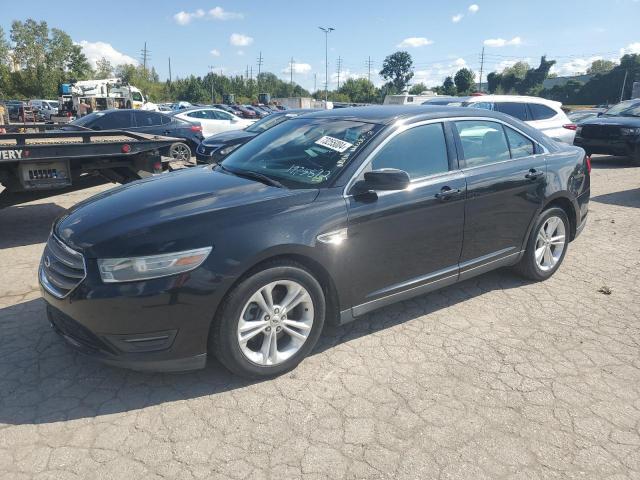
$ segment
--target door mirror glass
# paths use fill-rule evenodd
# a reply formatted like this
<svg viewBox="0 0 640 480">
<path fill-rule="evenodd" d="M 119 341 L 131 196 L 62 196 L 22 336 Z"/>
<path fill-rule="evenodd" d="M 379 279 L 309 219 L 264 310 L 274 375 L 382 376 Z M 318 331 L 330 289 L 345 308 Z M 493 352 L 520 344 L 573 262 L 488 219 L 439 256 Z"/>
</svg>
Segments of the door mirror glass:
<svg viewBox="0 0 640 480">
<path fill-rule="evenodd" d="M 361 193 L 369 191 L 386 191 L 403 190 L 408 187 L 410 180 L 408 173 L 402 170 L 391 168 L 385 168 L 366 172 L 364 175 L 364 180 L 357 182 L 354 186 L 354 193 Z"/>
</svg>

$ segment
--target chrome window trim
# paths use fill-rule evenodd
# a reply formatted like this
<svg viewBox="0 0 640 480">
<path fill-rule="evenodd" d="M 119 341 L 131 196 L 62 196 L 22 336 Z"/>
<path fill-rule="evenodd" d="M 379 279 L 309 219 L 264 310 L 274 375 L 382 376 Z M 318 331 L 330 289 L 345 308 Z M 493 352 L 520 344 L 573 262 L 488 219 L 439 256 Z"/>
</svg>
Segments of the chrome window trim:
<svg viewBox="0 0 640 480">
<path fill-rule="evenodd" d="M 413 123 L 401 125 L 372 151 L 367 156 L 346 184 L 343 190 L 343 197 L 348 198 L 354 196 L 347 193 L 364 170 L 371 162 L 375 156 L 385 145 L 399 134 L 416 127 L 435 123 L 439 123 L 474 120 L 481 121 L 488 121 L 501 124 L 514 130 L 528 139 L 543 150 L 542 153 L 533 155 L 532 157 L 549 154 L 549 150 L 543 145 L 516 127 L 503 120 L 491 117 L 471 116 L 465 117 L 449 117 L 425 120 Z M 485 164 L 477 166 L 461 168 L 438 173 L 414 179 L 409 183 L 420 182 L 433 177 L 442 176 L 448 173 L 454 173 L 512 161 L 517 159 L 508 158 L 510 159 Z"/>
</svg>

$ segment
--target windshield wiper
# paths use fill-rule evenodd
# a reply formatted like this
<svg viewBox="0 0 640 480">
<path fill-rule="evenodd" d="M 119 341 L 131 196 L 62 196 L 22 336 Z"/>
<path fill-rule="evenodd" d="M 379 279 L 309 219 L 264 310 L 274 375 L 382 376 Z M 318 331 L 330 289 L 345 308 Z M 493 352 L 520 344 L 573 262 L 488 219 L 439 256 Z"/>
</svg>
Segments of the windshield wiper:
<svg viewBox="0 0 640 480">
<path fill-rule="evenodd" d="M 262 183 L 279 188 L 286 188 L 283 184 L 274 179 L 270 177 L 254 171 L 246 170 L 231 169 L 221 164 L 218 164 L 222 169 L 231 173 L 238 176 L 255 180 L 259 181 Z"/>
</svg>

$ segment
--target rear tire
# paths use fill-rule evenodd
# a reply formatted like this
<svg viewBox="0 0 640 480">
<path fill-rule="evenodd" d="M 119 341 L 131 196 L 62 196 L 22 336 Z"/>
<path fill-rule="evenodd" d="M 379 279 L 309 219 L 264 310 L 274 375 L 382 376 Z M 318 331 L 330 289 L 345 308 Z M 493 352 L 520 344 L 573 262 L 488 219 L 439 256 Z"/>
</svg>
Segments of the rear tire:
<svg viewBox="0 0 640 480">
<path fill-rule="evenodd" d="M 514 269 L 517 273 L 526 278 L 537 281 L 542 281 L 551 277 L 560 266 L 566 254 L 570 233 L 570 224 L 566 212 L 558 207 L 552 207 L 541 212 L 532 229 L 523 256 Z"/>
<path fill-rule="evenodd" d="M 629 157 L 631 165 L 640 167 L 640 145 L 639 145 L 637 146 L 636 147 L 635 152 Z"/>
<path fill-rule="evenodd" d="M 235 286 L 224 299 L 213 322 L 208 348 L 228 370 L 240 376 L 251 379 L 264 379 L 280 375 L 293 369 L 311 352 L 321 334 L 326 314 L 325 298 L 320 283 L 300 264 L 293 262 L 279 262 L 266 265 L 263 269 L 252 274 Z"/>
<path fill-rule="evenodd" d="M 168 152 L 168 156 L 176 160 L 186 161 L 190 161 L 192 153 L 190 147 L 186 143 L 180 142 L 176 142 L 170 146 Z"/>
</svg>

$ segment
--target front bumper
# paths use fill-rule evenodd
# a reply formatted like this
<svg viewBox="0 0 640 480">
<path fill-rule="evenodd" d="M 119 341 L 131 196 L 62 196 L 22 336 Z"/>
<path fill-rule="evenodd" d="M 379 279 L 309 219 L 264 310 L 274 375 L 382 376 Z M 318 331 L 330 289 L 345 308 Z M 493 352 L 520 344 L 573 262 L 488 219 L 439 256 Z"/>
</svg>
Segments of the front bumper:
<svg viewBox="0 0 640 480">
<path fill-rule="evenodd" d="M 105 284 L 95 277 L 95 272 L 89 270 L 87 278 L 65 298 L 57 298 L 41 285 L 42 296 L 47 304 L 47 316 L 53 328 L 76 350 L 106 364 L 143 371 L 184 371 L 205 368 L 207 357 L 208 333 L 215 309 L 206 293 L 208 273 L 200 269 L 180 275 L 146 281 L 117 284 Z"/>
<path fill-rule="evenodd" d="M 574 140 L 574 145 L 581 147 L 591 154 L 601 154 L 623 156 L 632 156 L 640 144 L 640 140 L 633 138 L 627 140 L 623 139 L 599 139 L 585 138 L 577 135 Z"/>
</svg>

